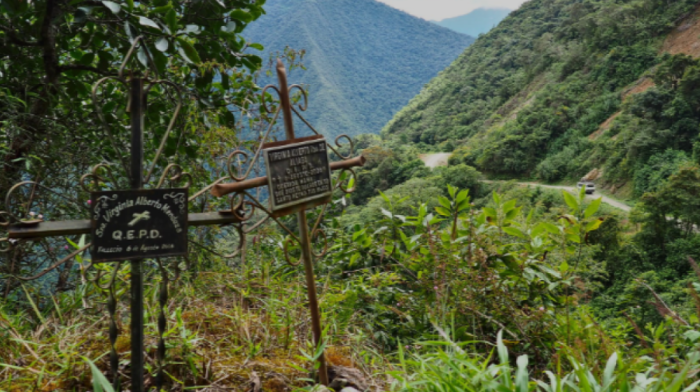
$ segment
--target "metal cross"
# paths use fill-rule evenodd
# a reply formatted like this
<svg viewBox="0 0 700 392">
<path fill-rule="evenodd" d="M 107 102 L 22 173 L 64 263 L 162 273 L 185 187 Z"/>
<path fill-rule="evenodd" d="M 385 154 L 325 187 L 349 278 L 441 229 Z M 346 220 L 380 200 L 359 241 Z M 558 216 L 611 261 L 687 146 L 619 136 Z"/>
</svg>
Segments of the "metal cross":
<svg viewBox="0 0 700 392">
<path fill-rule="evenodd" d="M 314 341 L 317 348 L 322 345 L 322 331 L 316 289 L 313 264 L 313 256 L 322 257 L 327 249 L 327 243 L 324 244 L 324 251 L 320 254 L 315 254 L 312 249 L 311 242 L 312 238 L 322 237 L 325 243 L 326 237 L 322 230 L 319 226 L 325 212 L 326 207 L 330 199 L 322 199 L 303 202 L 281 211 L 269 211 L 246 190 L 268 185 L 268 177 L 259 177 L 251 179 L 246 179 L 247 175 L 243 177 L 231 176 L 238 182 L 226 184 L 218 184 L 213 187 L 211 193 L 218 198 L 230 193 L 236 193 L 234 199 L 239 198 L 239 208 L 245 208 L 244 197 L 251 198 L 250 204 L 265 211 L 267 215 L 275 220 L 290 236 L 284 244 L 285 257 L 290 264 L 299 265 L 289 261 L 287 246 L 290 240 L 298 242 L 301 248 L 305 274 Z M 284 142 L 272 143 L 279 144 L 291 143 L 315 138 L 296 138 L 293 120 L 293 111 L 317 136 L 321 136 L 301 115 L 293 106 L 290 99 L 290 91 L 297 87 L 304 97 L 304 104 L 299 106 L 300 111 L 305 111 L 307 106 L 307 97 L 305 91 L 298 85 L 288 86 L 286 71 L 282 61 L 278 59 L 277 64 L 277 74 L 280 88 L 268 84 L 263 90 L 263 108 L 269 113 L 273 112 L 265 105 L 265 94 L 268 89 L 276 90 L 280 99 L 280 107 L 274 112 L 275 116 L 271 126 L 278 117 L 280 108 L 282 112 L 286 137 Z M 365 159 L 362 155 L 352 158 L 341 154 L 332 145 L 328 144 L 329 148 L 343 160 L 330 163 L 330 169 L 348 171 L 356 178 L 353 168 L 364 165 Z M 298 237 L 276 218 L 291 214 L 296 212 L 299 231 Z M 319 358 L 319 380 L 324 386 L 329 384 L 327 369 L 323 351 Z M 322 206 L 322 210 L 317 219 L 310 234 L 306 210 L 317 206 Z M 340 147 L 339 140 L 344 138 L 350 142 L 351 156 L 353 148 L 352 140 L 347 135 L 341 135 L 336 140 L 336 146 Z M 334 189 L 340 189 L 346 193 L 351 193 L 354 189 L 345 189 L 339 179 Z M 251 167 L 265 146 L 261 145 L 249 167 Z M 244 152 L 234 152 L 231 156 L 241 154 L 247 157 Z M 269 177 L 274 175 L 268 172 Z"/>
<path fill-rule="evenodd" d="M 144 78 L 133 76 L 127 80 L 124 70 L 136 48 L 141 43 L 142 37 L 136 37 L 116 77 L 106 77 L 96 82 L 93 88 L 93 101 L 97 114 L 101 119 L 114 149 L 120 151 L 120 146 L 104 121 L 97 94 L 99 85 L 110 80 L 119 82 L 129 87 L 129 111 L 131 123 L 130 163 L 120 156 L 120 165 L 130 180 L 130 189 L 135 190 L 143 189 L 152 177 L 166 141 L 172 130 L 182 105 L 179 88 L 171 82 L 164 80 L 149 81 Z M 32 186 L 25 209 L 29 209 L 38 190 L 54 191 L 34 181 L 23 181 L 12 187 L 7 193 L 5 200 L 7 211 L 0 211 L 0 228 L 5 228 L 8 233 L 6 238 L 0 238 L 0 252 L 10 254 L 20 240 L 30 240 L 48 237 L 90 234 L 92 229 L 92 220 L 44 221 L 40 219 L 23 219 L 12 212 L 10 205 L 21 188 Z M 143 147 L 144 113 L 146 106 L 146 97 L 151 87 L 158 84 L 174 90 L 179 100 L 175 111 L 151 166 L 144 178 Z M 131 336 L 131 392 L 144 392 L 144 320 L 142 259 L 131 260 L 130 282 Z M 109 291 L 110 296 L 107 303 L 111 318 L 109 335 L 111 344 L 110 365 L 115 389 L 120 390 L 118 370 L 119 363 L 115 345 L 118 333 L 115 317 L 117 303 L 113 288 L 115 273 L 107 288 L 98 284 L 102 274 L 98 272 L 96 280 L 98 286 Z M 170 280 L 160 260 L 156 259 L 164 280 L 159 297 L 161 308 L 158 325 L 160 337 L 157 354 L 159 365 L 156 377 L 156 387 L 159 391 L 164 381 L 163 371 L 165 347 L 163 335 L 165 331 L 165 315 L 162 308 L 167 300 L 167 284 Z M 216 212 L 187 214 L 188 226 L 241 224 L 240 218 L 235 214 Z M 25 281 L 38 279 L 89 249 L 92 244 L 88 243 L 31 277 L 9 276 L 7 286 L 10 279 Z M 95 185 L 105 181 L 99 172 L 108 171 L 111 182 L 117 183 L 111 175 L 110 165 L 100 163 L 80 179 L 83 190 L 88 191 L 86 183 L 93 179 Z M 190 177 L 177 164 L 168 164 L 155 188 L 160 187 L 167 179 L 175 181 Z M 151 218 L 150 212 L 135 214 L 130 226 Z M 190 201 L 202 195 L 217 183 L 223 181 L 225 177 L 206 187 L 190 197 Z M 91 262 L 85 269 L 90 268 L 95 262 Z M 153 63 L 146 49 L 148 60 Z M 145 89 L 144 82 L 150 82 Z M 189 180 L 184 187 L 189 188 Z"/>
</svg>

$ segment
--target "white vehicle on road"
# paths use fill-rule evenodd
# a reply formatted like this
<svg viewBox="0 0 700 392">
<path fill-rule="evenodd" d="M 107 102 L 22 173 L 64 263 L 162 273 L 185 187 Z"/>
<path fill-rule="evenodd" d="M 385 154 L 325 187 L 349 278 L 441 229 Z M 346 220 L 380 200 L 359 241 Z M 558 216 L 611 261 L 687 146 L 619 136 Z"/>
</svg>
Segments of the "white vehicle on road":
<svg viewBox="0 0 700 392">
<path fill-rule="evenodd" d="M 589 181 L 581 181 L 577 183 L 577 187 L 580 191 L 581 188 L 585 188 L 585 193 L 588 194 L 593 194 L 595 191 L 595 185 L 593 182 Z"/>
</svg>

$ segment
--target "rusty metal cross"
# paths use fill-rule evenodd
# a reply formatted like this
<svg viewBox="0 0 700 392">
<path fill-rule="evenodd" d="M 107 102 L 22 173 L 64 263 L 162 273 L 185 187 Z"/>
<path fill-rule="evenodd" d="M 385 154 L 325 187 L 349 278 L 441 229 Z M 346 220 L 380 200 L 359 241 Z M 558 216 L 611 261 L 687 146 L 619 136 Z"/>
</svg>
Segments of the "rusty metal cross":
<svg viewBox="0 0 700 392">
<path fill-rule="evenodd" d="M 288 260 L 287 246 L 289 242 L 296 241 L 301 246 L 302 260 L 304 266 L 314 342 L 318 350 L 322 344 L 322 332 L 314 272 L 314 256 L 322 257 L 327 249 L 327 242 L 324 246 L 324 252 L 316 255 L 311 246 L 312 238 L 321 237 L 325 243 L 326 237 L 319 225 L 330 200 L 330 192 L 321 194 L 320 197 L 302 200 L 288 207 L 277 210 L 266 208 L 247 191 L 258 187 L 269 186 L 276 182 L 282 182 L 282 176 L 270 172 L 271 168 L 267 166 L 267 176 L 247 179 L 247 174 L 243 177 L 230 176 L 237 182 L 216 184 L 211 191 L 214 196 L 221 197 L 234 192 L 239 202 L 235 210 L 245 209 L 245 197 L 251 198 L 250 205 L 261 209 L 281 226 L 289 235 L 285 245 L 285 256 L 290 264 L 299 265 Z M 268 113 L 275 113 L 272 125 L 282 110 L 286 140 L 261 145 L 250 164 L 250 168 L 262 151 L 269 148 L 284 146 L 299 146 L 315 140 L 325 140 L 301 115 L 299 111 L 305 111 L 308 103 L 306 93 L 299 85 L 288 86 L 286 70 L 281 60 L 278 59 L 276 69 L 280 88 L 270 85 L 266 86 L 262 91 L 263 107 Z M 340 147 L 340 140 L 344 138 L 350 142 L 350 155 L 343 155 L 330 144 L 326 145 L 342 160 L 329 163 L 328 170 L 350 171 L 353 178 L 357 178 L 352 168 L 364 165 L 365 161 L 364 156 L 351 157 L 353 150 L 352 140 L 347 135 L 341 135 L 336 140 L 336 146 Z M 297 138 L 294 131 L 293 112 L 317 135 L 311 137 Z M 265 103 L 265 93 L 269 89 L 276 90 L 280 99 L 280 108 L 273 112 Z M 299 232 L 298 236 L 276 218 L 296 213 Z M 328 374 L 324 355 L 322 351 L 319 360 L 319 380 L 324 385 L 328 385 Z M 306 210 L 322 205 L 322 210 L 313 226 L 310 234 Z M 296 88 L 301 92 L 304 100 L 298 111 L 291 103 L 290 92 Z M 343 187 L 343 182 L 340 178 L 333 189 L 329 185 L 328 190 L 340 189 L 347 194 L 355 190 Z M 236 151 L 231 156 L 242 155 L 247 159 L 247 153 Z M 301 166 L 302 170 L 312 165 L 305 162 Z M 286 168 L 286 174 L 293 174 L 292 168 Z M 274 197 L 270 188 L 270 198 Z M 245 211 L 241 217 L 245 220 Z"/>
</svg>

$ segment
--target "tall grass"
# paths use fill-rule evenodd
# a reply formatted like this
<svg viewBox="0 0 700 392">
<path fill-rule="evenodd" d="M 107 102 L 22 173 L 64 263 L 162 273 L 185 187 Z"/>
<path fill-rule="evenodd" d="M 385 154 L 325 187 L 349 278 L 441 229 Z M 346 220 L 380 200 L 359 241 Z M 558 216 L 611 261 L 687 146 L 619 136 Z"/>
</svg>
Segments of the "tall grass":
<svg viewBox="0 0 700 392">
<path fill-rule="evenodd" d="M 524 355 L 517 357 L 513 366 L 500 331 L 497 338 L 496 346 L 489 356 L 483 357 L 474 354 L 462 348 L 465 344 L 458 344 L 443 336 L 444 340 L 422 343 L 425 353 L 408 354 L 400 347 L 399 352 L 400 370 L 390 373 L 395 380 L 392 385 L 392 391 L 413 391 L 436 392 L 458 391 L 489 392 L 526 392 L 530 391 L 555 392 L 682 392 L 700 391 L 698 376 L 700 372 L 700 351 L 694 350 L 676 366 L 670 366 L 659 369 L 650 357 L 646 361 L 646 369 L 642 371 L 635 371 L 624 358 L 615 353 L 610 356 L 601 374 L 596 375 L 589 365 L 581 363 L 570 355 L 566 359 L 573 370 L 564 373 L 560 363 L 554 371 L 545 371 L 539 377 L 528 372 L 528 356 Z M 499 357 L 496 362 L 494 356 Z"/>
</svg>

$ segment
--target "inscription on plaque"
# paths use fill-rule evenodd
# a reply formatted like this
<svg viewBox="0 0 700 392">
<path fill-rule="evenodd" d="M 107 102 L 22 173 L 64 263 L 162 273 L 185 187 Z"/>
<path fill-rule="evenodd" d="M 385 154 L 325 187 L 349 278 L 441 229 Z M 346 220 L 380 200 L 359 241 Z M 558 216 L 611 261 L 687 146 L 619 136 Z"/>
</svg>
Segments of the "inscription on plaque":
<svg viewBox="0 0 700 392">
<path fill-rule="evenodd" d="M 271 209 L 275 211 L 315 200 L 329 197 L 332 193 L 330 168 L 325 138 L 316 138 L 311 140 L 267 148 L 263 150 L 264 157 L 267 169 Z"/>
<path fill-rule="evenodd" d="M 155 189 L 147 190 L 92 192 L 91 197 L 92 244 L 91 253 L 94 261 L 102 262 L 107 261 L 185 255 L 187 251 L 187 231 L 188 189 Z"/>
</svg>

